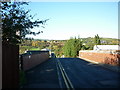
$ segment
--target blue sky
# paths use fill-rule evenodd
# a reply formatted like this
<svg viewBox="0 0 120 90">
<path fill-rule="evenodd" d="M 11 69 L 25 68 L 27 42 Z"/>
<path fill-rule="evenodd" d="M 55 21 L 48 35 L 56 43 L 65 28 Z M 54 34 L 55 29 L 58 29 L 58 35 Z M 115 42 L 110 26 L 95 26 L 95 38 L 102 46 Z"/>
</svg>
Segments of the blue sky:
<svg viewBox="0 0 120 90">
<path fill-rule="evenodd" d="M 38 27 L 40 28 L 35 28 L 32 30 L 43 30 L 43 33 L 40 34 L 36 36 L 31 36 L 38 39 L 55 39 L 59 40 L 68 39 L 71 37 L 74 37 L 79 35 L 81 38 L 90 37 L 94 37 L 97 33 L 100 37 L 117 38 L 118 38 L 118 3 L 116 2 L 30 2 L 29 5 L 25 6 L 25 9 L 31 9 L 31 10 L 30 14 L 35 15 L 34 19 L 38 19 L 43 20 L 48 19 L 50 20 L 46 22 L 45 28 Z"/>
</svg>

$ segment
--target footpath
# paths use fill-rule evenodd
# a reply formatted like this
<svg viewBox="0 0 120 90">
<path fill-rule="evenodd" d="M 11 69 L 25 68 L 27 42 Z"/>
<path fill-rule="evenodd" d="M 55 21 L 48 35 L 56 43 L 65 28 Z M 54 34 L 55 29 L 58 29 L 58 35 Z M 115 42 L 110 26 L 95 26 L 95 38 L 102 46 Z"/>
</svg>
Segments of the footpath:
<svg viewBox="0 0 120 90">
<path fill-rule="evenodd" d="M 55 58 L 51 59 L 50 59 L 39 65 L 25 72 L 26 77 L 27 81 L 27 83 L 22 87 L 25 88 L 59 88 L 59 83 L 57 73 L 56 62 L 57 61 L 53 59 Z"/>
<path fill-rule="evenodd" d="M 120 66 L 115 66 L 107 64 L 103 64 L 98 62 L 96 62 L 85 58 L 79 57 L 84 60 L 92 63 L 97 64 L 105 68 L 116 72 L 120 72 Z"/>
</svg>

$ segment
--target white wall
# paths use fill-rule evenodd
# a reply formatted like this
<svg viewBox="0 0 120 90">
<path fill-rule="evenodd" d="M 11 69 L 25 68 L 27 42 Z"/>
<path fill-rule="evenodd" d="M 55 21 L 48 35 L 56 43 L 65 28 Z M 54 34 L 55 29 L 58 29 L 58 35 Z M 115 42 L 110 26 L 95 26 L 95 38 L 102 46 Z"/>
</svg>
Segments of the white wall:
<svg viewBox="0 0 120 90">
<path fill-rule="evenodd" d="M 93 49 L 94 50 L 120 50 L 120 46 L 118 45 L 95 45 Z"/>
</svg>

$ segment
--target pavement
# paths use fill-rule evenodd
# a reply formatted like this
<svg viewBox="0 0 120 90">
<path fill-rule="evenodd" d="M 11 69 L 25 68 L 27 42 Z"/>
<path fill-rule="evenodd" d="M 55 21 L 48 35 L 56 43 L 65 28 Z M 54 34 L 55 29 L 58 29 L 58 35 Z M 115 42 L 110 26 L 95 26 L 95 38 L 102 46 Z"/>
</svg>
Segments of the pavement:
<svg viewBox="0 0 120 90">
<path fill-rule="evenodd" d="M 57 60 L 51 59 L 48 60 L 41 64 L 31 69 L 26 72 L 25 71 L 27 82 L 23 87 L 24 88 L 59 88 L 59 82 L 57 74 L 56 61 Z"/>
</svg>

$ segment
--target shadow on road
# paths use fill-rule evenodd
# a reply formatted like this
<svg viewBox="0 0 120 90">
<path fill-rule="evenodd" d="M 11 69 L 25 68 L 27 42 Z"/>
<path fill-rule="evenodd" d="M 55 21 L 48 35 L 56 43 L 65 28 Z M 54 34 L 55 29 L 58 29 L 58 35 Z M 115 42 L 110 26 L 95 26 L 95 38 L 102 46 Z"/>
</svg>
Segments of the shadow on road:
<svg viewBox="0 0 120 90">
<path fill-rule="evenodd" d="M 57 76 L 56 61 L 53 59 L 49 59 L 51 60 L 46 61 L 43 63 L 31 69 L 26 72 L 26 76 L 27 82 L 25 86 L 24 84 L 24 88 L 59 88 L 58 76 Z"/>
</svg>

